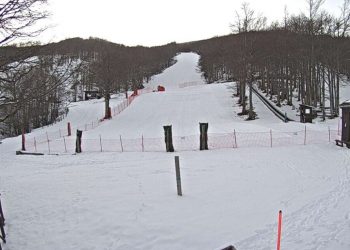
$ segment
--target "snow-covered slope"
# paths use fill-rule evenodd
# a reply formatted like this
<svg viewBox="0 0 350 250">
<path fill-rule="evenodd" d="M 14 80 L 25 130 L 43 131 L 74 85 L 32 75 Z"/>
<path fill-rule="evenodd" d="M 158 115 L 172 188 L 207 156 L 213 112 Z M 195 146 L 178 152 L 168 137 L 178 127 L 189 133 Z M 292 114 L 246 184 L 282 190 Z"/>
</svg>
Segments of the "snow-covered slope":
<svg viewBox="0 0 350 250">
<path fill-rule="evenodd" d="M 204 84 L 205 81 L 202 75 L 198 66 L 199 55 L 192 53 L 182 53 L 174 57 L 177 63 L 166 69 L 160 74 L 153 76 L 149 84 L 154 87 L 160 85 L 164 86 L 167 90 L 172 89 L 180 88 L 189 85 L 197 85 Z"/>
<path fill-rule="evenodd" d="M 4 250 L 25 249 L 29 250 L 46 249 L 182 249 L 219 249 L 232 243 L 238 250 L 249 249 L 274 249 L 276 245 L 277 216 L 279 210 L 283 210 L 282 249 L 350 250 L 349 174 L 350 154 L 349 150 L 337 147 L 332 143 L 317 145 L 263 148 L 256 147 L 218 150 L 167 153 L 163 152 L 133 153 L 84 153 L 76 155 L 15 156 L 14 151 L 20 147 L 20 138 L 6 139 L 0 146 L 0 190 L 6 218 L 7 243 Z M 121 135 L 131 138 L 148 137 L 162 137 L 163 125 L 172 124 L 174 135 L 198 135 L 198 122 L 209 122 L 209 132 L 256 131 L 289 131 L 302 130 L 304 125 L 297 123 L 284 124 L 272 115 L 258 100 L 253 100 L 260 119 L 248 122 L 237 116 L 239 108 L 232 96 L 234 83 L 192 86 L 181 89 L 179 83 L 197 81 L 192 76 L 199 74 L 196 67 L 198 56 L 194 54 L 184 54 L 177 57 L 178 63 L 154 78 L 153 87 L 160 83 L 166 87 L 166 91 L 161 93 L 150 93 L 139 96 L 130 106 L 119 115 L 84 133 L 84 138 L 96 138 L 100 135 L 109 138 L 117 138 Z M 58 127 L 65 127 L 68 120 L 74 124 L 87 122 L 102 116 L 103 102 L 94 100 L 73 106 L 67 119 L 48 128 L 56 131 Z M 174 164 L 174 155 L 179 155 L 184 197 L 177 197 Z M 307 124 L 309 130 L 328 130 L 327 124 Z M 42 134 L 47 128 L 34 131 L 30 137 Z M 189 78 L 176 78 L 187 74 Z"/>
</svg>

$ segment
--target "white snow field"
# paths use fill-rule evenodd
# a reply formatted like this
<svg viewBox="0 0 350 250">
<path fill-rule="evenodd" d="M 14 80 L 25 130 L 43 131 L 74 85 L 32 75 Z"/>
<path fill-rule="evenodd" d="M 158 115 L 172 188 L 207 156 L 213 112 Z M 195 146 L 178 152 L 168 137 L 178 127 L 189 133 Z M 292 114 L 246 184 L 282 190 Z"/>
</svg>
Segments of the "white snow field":
<svg viewBox="0 0 350 250">
<path fill-rule="evenodd" d="M 86 152 L 76 155 L 67 153 L 41 156 L 16 156 L 14 151 L 20 149 L 20 137 L 4 140 L 0 147 L 0 191 L 6 220 L 7 244 L 2 245 L 4 250 L 27 250 L 50 249 L 58 250 L 145 249 L 220 249 L 231 244 L 239 250 L 260 250 L 276 249 L 278 211 L 283 210 L 283 217 L 281 249 L 350 250 L 350 151 L 346 148 L 336 147 L 333 142 L 317 144 L 264 147 L 243 147 L 203 151 L 153 152 Z M 191 53 L 177 55 L 177 63 L 152 80 L 150 86 L 165 85 L 166 91 L 140 95 L 120 114 L 83 133 L 83 138 L 117 138 L 121 135 L 128 138 L 163 138 L 163 125 L 172 124 L 174 136 L 199 135 L 198 122 L 209 122 L 209 133 L 228 133 L 235 130 L 244 132 L 289 131 L 304 130 L 304 124 L 294 123 L 283 123 L 275 117 L 257 99 L 253 100 L 260 118 L 255 121 L 245 121 L 237 115 L 239 108 L 232 96 L 234 83 L 204 85 L 197 68 L 198 55 Z M 67 121 L 85 123 L 103 115 L 103 103 L 99 100 L 78 103 L 70 112 L 65 120 L 47 128 L 36 130 L 27 137 L 39 136 L 48 129 L 53 131 L 66 126 Z M 175 154 L 180 156 L 183 197 L 177 197 L 174 160 Z M 338 120 L 325 123 L 307 124 L 308 131 L 328 131 L 328 126 L 335 130 Z"/>
</svg>

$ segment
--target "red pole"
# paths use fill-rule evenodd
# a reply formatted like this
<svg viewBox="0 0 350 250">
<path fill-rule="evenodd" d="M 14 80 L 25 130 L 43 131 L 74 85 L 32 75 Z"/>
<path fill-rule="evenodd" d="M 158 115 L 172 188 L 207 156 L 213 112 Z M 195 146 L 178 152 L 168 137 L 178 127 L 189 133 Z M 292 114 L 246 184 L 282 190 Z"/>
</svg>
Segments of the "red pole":
<svg viewBox="0 0 350 250">
<path fill-rule="evenodd" d="M 71 136 L 71 125 L 69 121 L 67 124 L 68 136 Z"/>
<path fill-rule="evenodd" d="M 25 133 L 23 128 L 22 133 L 22 151 L 25 151 L 26 150 L 25 143 Z"/>
<path fill-rule="evenodd" d="M 278 231 L 277 246 L 277 250 L 280 250 L 281 238 L 282 221 L 282 212 L 280 209 L 278 219 Z"/>
</svg>

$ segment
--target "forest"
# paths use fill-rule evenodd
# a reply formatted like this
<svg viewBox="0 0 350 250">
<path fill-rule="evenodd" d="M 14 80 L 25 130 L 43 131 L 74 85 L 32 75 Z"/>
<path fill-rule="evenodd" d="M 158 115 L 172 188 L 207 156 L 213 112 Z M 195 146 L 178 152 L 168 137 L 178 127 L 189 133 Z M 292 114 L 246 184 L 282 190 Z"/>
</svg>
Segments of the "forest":
<svg viewBox="0 0 350 250">
<path fill-rule="evenodd" d="M 72 101 L 78 101 L 77 94 L 79 90 L 87 90 L 98 89 L 105 101 L 105 118 L 109 118 L 108 109 L 111 94 L 125 92 L 143 87 L 143 83 L 148 81 L 151 76 L 160 72 L 174 63 L 173 58 L 179 52 L 197 52 L 200 56 L 200 68 L 207 83 L 233 81 L 237 83 L 235 93 L 242 108 L 240 115 L 246 115 L 248 120 L 256 119 L 252 99 L 252 88 L 258 88 L 270 99 L 275 101 L 277 106 L 286 105 L 294 106 L 294 101 L 319 108 L 322 112 L 322 119 L 339 117 L 339 94 L 341 81 L 350 77 L 350 0 L 344 0 L 339 17 L 334 17 L 321 9 L 324 0 L 307 0 L 306 14 L 290 15 L 286 7 L 283 21 L 267 24 L 267 18 L 252 9 L 248 3 L 244 3 L 235 13 L 231 26 L 232 34 L 209 39 L 178 44 L 174 42 L 163 46 L 151 47 L 136 46 L 130 47 L 97 38 L 82 39 L 74 38 L 55 43 L 43 45 L 34 42 L 23 44 L 8 44 L 8 41 L 14 41 L 19 37 L 32 35 L 22 30 L 22 25 L 14 30 L 11 21 L 25 14 L 30 21 L 24 24 L 30 26 L 35 22 L 47 17 L 47 13 L 37 11 L 36 4 L 44 4 L 45 1 L 36 0 L 32 1 L 21 0 L 22 8 L 12 1 L 0 5 L 0 21 L 3 37 L 0 41 L 0 134 L 5 137 L 18 135 L 55 122 L 62 118 L 68 111 L 68 104 Z"/>
<path fill-rule="evenodd" d="M 326 117 L 333 118 L 339 116 L 339 92 L 341 80 L 350 79 L 350 40 L 349 36 L 350 20 L 350 0 L 345 0 L 342 6 L 340 15 L 337 19 L 321 9 L 323 0 L 307 0 L 307 14 L 289 15 L 286 8 L 284 21 L 280 23 L 276 22 L 266 26 L 266 18 L 254 11 L 247 3 L 243 3 L 240 10 L 236 12 L 236 17 L 234 22 L 231 26 L 233 34 L 222 37 L 216 37 L 211 39 L 183 44 L 183 50 L 194 51 L 201 55 L 200 65 L 205 77 L 209 83 L 217 81 L 237 81 L 237 89 L 235 95 L 239 97 L 239 103 L 242 108 L 241 115 L 248 115 L 247 120 L 256 118 L 252 101 L 252 88 L 256 86 L 270 98 L 275 100 L 277 106 L 286 105 L 293 105 L 293 100 L 319 108 L 322 112 L 323 121 Z"/>
</svg>

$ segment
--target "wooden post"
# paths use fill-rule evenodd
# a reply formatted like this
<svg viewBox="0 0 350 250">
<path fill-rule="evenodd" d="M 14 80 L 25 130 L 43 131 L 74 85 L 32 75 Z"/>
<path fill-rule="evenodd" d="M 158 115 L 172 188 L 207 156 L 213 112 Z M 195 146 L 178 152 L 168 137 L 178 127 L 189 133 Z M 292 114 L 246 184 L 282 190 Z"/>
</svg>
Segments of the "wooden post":
<svg viewBox="0 0 350 250">
<path fill-rule="evenodd" d="M 111 119 L 112 117 L 111 107 L 108 107 L 108 115 L 107 119 Z"/>
<path fill-rule="evenodd" d="M 66 144 L 65 136 L 63 136 L 64 147 L 65 149 L 65 153 L 67 153 L 67 149 Z"/>
<path fill-rule="evenodd" d="M 270 145 L 272 149 L 273 142 L 272 135 L 272 131 L 270 128 Z"/>
<path fill-rule="evenodd" d="M 166 125 L 168 126 L 163 126 L 164 130 L 165 137 L 166 151 L 167 152 L 174 152 L 173 142 L 172 137 L 172 126 L 170 125 Z"/>
<path fill-rule="evenodd" d="M 208 123 L 199 123 L 200 127 L 200 150 L 208 150 L 208 134 L 207 136 L 208 128 Z"/>
<path fill-rule="evenodd" d="M 76 136 L 77 136 L 76 139 L 76 147 L 75 152 L 77 153 L 81 153 L 82 151 L 81 147 L 81 143 L 82 133 L 84 131 L 78 130 L 77 129 Z"/>
<path fill-rule="evenodd" d="M 177 192 L 178 196 L 182 196 L 182 192 L 181 181 L 180 169 L 179 156 L 175 156 L 175 166 L 176 174 L 177 188 Z"/>
<path fill-rule="evenodd" d="M 71 136 L 71 125 L 69 121 L 67 124 L 68 137 L 69 136 Z"/>
<path fill-rule="evenodd" d="M 142 134 L 142 152 L 144 152 L 144 138 Z"/>
<path fill-rule="evenodd" d="M 277 244 L 277 250 L 280 250 L 281 241 L 281 237 L 282 221 L 282 212 L 280 209 L 278 219 L 278 229 Z"/>
<path fill-rule="evenodd" d="M 22 131 L 22 151 L 25 151 L 26 150 L 25 143 L 25 132 L 23 128 Z"/>
<path fill-rule="evenodd" d="M 121 134 L 120 136 L 120 140 L 121 148 L 122 152 L 124 152 L 122 140 Z"/>
<path fill-rule="evenodd" d="M 102 143 L 102 139 L 100 134 L 99 136 L 100 142 L 100 146 L 101 152 L 103 152 Z"/>
<path fill-rule="evenodd" d="M 304 136 L 304 145 L 306 145 L 306 127 L 305 125 Z"/>
<path fill-rule="evenodd" d="M 48 147 L 48 151 L 50 155 L 50 143 L 47 131 L 46 134 Z"/>
<path fill-rule="evenodd" d="M 329 125 L 328 128 L 328 135 L 329 139 L 328 137 L 330 143 L 331 139 L 331 133 Z"/>
</svg>

